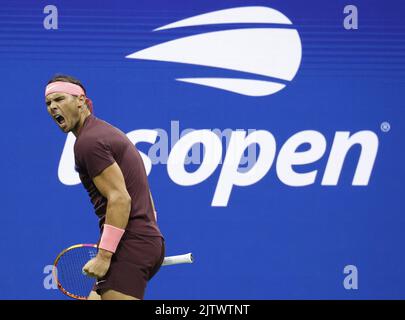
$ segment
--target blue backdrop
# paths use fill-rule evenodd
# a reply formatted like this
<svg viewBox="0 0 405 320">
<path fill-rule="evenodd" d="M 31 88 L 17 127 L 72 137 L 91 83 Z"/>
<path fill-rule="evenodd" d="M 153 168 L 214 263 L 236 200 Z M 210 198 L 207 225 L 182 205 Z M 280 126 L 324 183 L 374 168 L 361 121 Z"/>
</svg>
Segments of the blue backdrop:
<svg viewBox="0 0 405 320">
<path fill-rule="evenodd" d="M 405 299 L 405 261 L 404 256 L 405 228 L 403 188 L 405 152 L 402 133 L 405 126 L 404 102 L 405 98 L 405 27 L 403 2 L 391 0 L 324 1 L 269 0 L 265 1 L 213 0 L 139 1 L 19 1 L 3 0 L 0 5 L 1 131 L 0 137 L 2 178 L 1 191 L 0 275 L 0 299 L 65 299 L 59 291 L 49 286 L 49 268 L 59 251 L 72 244 L 98 241 L 97 220 L 83 187 L 76 183 L 63 183 L 67 170 L 58 173 L 67 136 L 59 130 L 47 114 L 43 94 L 46 83 L 56 73 L 70 74 L 82 80 L 95 107 L 96 115 L 127 132 L 143 129 L 166 131 L 170 137 L 172 126 L 178 124 L 179 129 L 264 130 L 271 132 L 276 142 L 276 154 L 272 166 L 262 178 L 247 186 L 233 186 L 226 206 L 211 205 L 223 166 L 219 164 L 213 173 L 196 185 L 184 186 L 172 180 L 164 163 L 153 164 L 149 177 L 159 216 L 159 225 L 166 238 L 168 256 L 192 251 L 196 259 L 195 264 L 164 267 L 149 285 L 145 299 Z M 205 33 L 224 30 L 262 28 L 267 26 L 298 31 L 302 55 L 298 69 L 287 78 L 218 66 L 140 59 L 127 59 L 128 55 L 168 41 Z M 336 132 L 348 132 L 354 134 L 361 131 L 378 140 L 378 149 L 368 182 L 362 185 L 353 185 L 353 178 L 363 149 L 356 145 L 348 151 L 337 185 L 322 185 Z M 314 182 L 304 186 L 293 186 L 285 183 L 276 167 L 280 150 L 292 136 L 307 130 L 317 131 L 327 143 L 324 154 L 307 164 L 292 166 L 295 173 L 317 171 Z M 273 8 L 292 21 L 292 26 L 270 21 L 232 21 L 226 24 L 197 25 L 157 31 L 152 30 L 171 23 L 210 12 L 248 6 Z M 286 88 L 276 93 L 256 96 L 175 80 L 202 77 L 253 79 L 285 84 Z M 358 29 L 346 29 L 344 7 L 351 4 L 358 9 Z M 57 18 L 45 21 L 51 12 L 43 12 L 49 3 L 57 8 Z M 357 267 L 357 287 L 354 273 L 344 274 L 344 268 L 350 265 Z M 136 145 L 146 155 L 152 144 L 143 142 Z M 227 47 L 226 41 L 216 47 L 219 56 Z M 185 165 L 190 175 L 200 165 Z M 299 152 L 310 151 L 311 145 L 305 142 Z M 201 59 L 213 53 L 208 49 L 200 52 Z M 267 50 L 267 38 L 257 50 Z M 286 52 L 287 60 L 301 54 Z M 223 139 L 222 160 L 227 146 Z M 262 63 L 265 71 L 267 63 L 264 55 Z M 350 276 L 352 289 L 346 286 Z M 58 29 L 46 28 L 56 23 Z M 235 52 L 240 59 L 249 59 Z"/>
</svg>

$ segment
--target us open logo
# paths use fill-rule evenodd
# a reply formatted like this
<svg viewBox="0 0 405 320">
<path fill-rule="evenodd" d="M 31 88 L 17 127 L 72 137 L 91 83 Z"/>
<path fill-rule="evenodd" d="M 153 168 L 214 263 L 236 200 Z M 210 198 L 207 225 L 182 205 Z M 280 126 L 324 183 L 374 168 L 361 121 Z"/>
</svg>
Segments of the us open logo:
<svg viewBox="0 0 405 320">
<path fill-rule="evenodd" d="M 297 30 L 291 28 L 292 22 L 282 13 L 272 8 L 257 6 L 226 9 L 198 15 L 169 24 L 153 30 L 156 31 L 206 25 L 244 24 L 263 24 L 263 27 L 233 29 L 220 31 L 208 32 L 181 38 L 163 43 L 130 54 L 125 58 L 150 60 L 181 63 L 238 71 L 243 75 L 240 77 L 205 77 L 179 78 L 175 80 L 199 85 L 211 87 L 249 96 L 265 96 L 273 94 L 283 89 L 295 76 L 300 66 L 302 55 L 301 41 Z"/>
<path fill-rule="evenodd" d="M 254 185 L 266 176 L 269 170 L 273 167 L 280 182 L 290 187 L 307 187 L 316 183 L 318 174 L 323 174 L 320 186 L 337 186 L 346 160 L 346 156 L 354 145 L 361 147 L 351 185 L 356 186 L 367 186 L 371 177 L 379 147 L 379 138 L 372 130 L 364 130 L 356 132 L 346 131 L 336 131 L 332 140 L 327 141 L 327 136 L 316 130 L 305 130 L 296 132 L 281 144 L 270 131 L 264 130 L 201 129 L 197 130 L 188 128 L 180 131 L 179 121 L 172 121 L 170 133 L 163 129 L 136 129 L 125 134 L 135 146 L 139 143 L 147 143 L 152 145 L 147 154 L 140 152 L 148 176 L 155 164 L 166 164 L 168 176 L 174 184 L 189 187 L 202 183 L 211 177 L 217 168 L 221 167 L 212 198 L 211 207 L 227 207 L 234 188 Z M 235 77 L 208 77 L 176 78 L 180 81 L 224 90 L 242 95 L 258 97 L 271 95 L 283 89 L 295 76 L 301 63 L 302 49 L 299 35 L 288 18 L 276 10 L 265 7 L 243 7 L 212 12 L 182 20 L 160 27 L 154 31 L 203 25 L 234 24 L 257 24 L 261 27 L 232 29 L 197 34 L 162 43 L 128 55 L 127 58 L 152 60 L 190 64 L 220 69 L 216 71 L 231 70 Z M 59 180 L 66 185 L 80 184 L 80 179 L 74 168 L 74 135 L 69 133 L 61 157 L 58 170 Z M 204 154 L 198 153 L 197 159 L 198 169 L 191 172 L 185 169 L 189 159 L 189 152 L 200 145 L 204 145 Z M 296 171 L 295 167 L 315 163 L 326 155 L 325 167 L 304 171 Z M 241 167 L 245 151 L 248 151 L 248 159 L 254 159 L 246 169 Z M 251 145 L 260 150 L 258 155 L 249 153 Z M 306 151 L 297 151 L 301 145 L 310 145 Z M 226 141 L 225 147 L 223 141 L 224 136 Z"/>
</svg>

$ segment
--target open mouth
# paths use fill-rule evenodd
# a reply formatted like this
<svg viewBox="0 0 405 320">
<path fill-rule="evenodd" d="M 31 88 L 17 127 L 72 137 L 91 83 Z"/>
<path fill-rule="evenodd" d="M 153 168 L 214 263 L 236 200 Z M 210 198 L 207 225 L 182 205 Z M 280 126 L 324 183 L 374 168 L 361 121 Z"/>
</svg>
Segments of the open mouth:
<svg viewBox="0 0 405 320">
<path fill-rule="evenodd" d="M 57 122 L 61 125 L 65 123 L 65 121 L 64 117 L 60 115 L 57 115 L 54 117 Z"/>
</svg>

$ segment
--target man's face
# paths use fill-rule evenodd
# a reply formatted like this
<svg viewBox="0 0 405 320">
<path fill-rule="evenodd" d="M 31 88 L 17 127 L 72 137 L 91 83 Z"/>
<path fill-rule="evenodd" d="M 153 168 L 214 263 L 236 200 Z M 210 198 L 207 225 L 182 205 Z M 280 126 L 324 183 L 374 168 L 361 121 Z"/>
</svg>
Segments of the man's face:
<svg viewBox="0 0 405 320">
<path fill-rule="evenodd" d="M 50 94 L 46 96 L 46 103 L 48 112 L 63 132 L 67 133 L 74 129 L 79 121 L 80 117 L 80 110 L 78 107 L 81 103 L 81 98 L 65 93 L 60 93 L 56 92 Z"/>
</svg>

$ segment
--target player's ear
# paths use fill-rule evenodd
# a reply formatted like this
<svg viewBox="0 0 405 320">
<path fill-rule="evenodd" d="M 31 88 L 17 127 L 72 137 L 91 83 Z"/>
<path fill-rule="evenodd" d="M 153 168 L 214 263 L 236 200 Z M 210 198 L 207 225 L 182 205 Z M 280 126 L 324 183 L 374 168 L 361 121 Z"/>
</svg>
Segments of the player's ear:
<svg viewBox="0 0 405 320">
<path fill-rule="evenodd" d="M 80 109 L 85 107 L 85 103 L 86 99 L 84 95 L 81 95 L 77 97 L 79 103 L 78 108 Z"/>
</svg>

